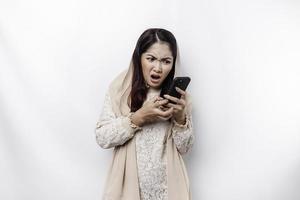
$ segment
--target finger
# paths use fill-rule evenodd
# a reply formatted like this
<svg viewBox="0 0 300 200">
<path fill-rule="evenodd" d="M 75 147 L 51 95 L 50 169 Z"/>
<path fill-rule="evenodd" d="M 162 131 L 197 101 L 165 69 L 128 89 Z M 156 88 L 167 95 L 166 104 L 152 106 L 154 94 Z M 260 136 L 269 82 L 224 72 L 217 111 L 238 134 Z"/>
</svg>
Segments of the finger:
<svg viewBox="0 0 300 200">
<path fill-rule="evenodd" d="M 183 97 L 185 97 L 186 93 L 186 92 L 178 87 L 175 87 L 176 91 L 180 93 L 182 96 Z"/>
<path fill-rule="evenodd" d="M 169 107 L 173 107 L 175 109 L 180 111 L 183 110 L 183 106 L 181 105 L 170 103 L 168 103 L 167 106 Z"/>
<path fill-rule="evenodd" d="M 158 97 L 159 100 L 163 100 L 165 99 L 159 96 Z"/>
<path fill-rule="evenodd" d="M 163 117 L 167 117 L 173 114 L 173 112 L 174 108 L 172 107 L 170 108 L 165 111 L 160 110 L 156 111 L 159 113 L 157 114 Z"/>
<path fill-rule="evenodd" d="M 181 105 L 185 107 L 186 105 L 186 100 L 184 99 L 179 99 L 179 102 L 177 104 Z"/>
<path fill-rule="evenodd" d="M 152 103 L 153 101 L 155 103 L 158 99 L 156 95 L 155 97 L 153 97 L 150 99 Z"/>
<path fill-rule="evenodd" d="M 170 108 L 165 111 L 164 112 L 162 116 L 164 117 L 168 117 L 167 118 L 172 116 L 174 111 L 174 108 L 170 107 L 172 108 Z"/>
<path fill-rule="evenodd" d="M 177 105 L 181 105 L 185 107 L 186 103 L 186 100 L 184 99 L 179 99 L 177 103 L 176 102 Z M 176 104 L 174 102 L 168 102 L 170 103 Z"/>
<path fill-rule="evenodd" d="M 178 98 L 168 95 L 164 95 L 165 98 L 170 100 L 176 103 L 179 103 L 180 100 Z"/>
<path fill-rule="evenodd" d="M 165 111 L 170 107 L 166 107 L 165 105 L 163 106 L 159 106 L 159 109 L 163 111 Z"/>
<path fill-rule="evenodd" d="M 153 103 L 154 102 L 155 103 L 163 100 L 165 99 L 159 96 L 155 96 L 154 99 Z"/>
<path fill-rule="evenodd" d="M 185 99 L 186 93 L 186 92 L 178 87 L 175 87 L 176 91 L 180 94 L 181 94 L 181 99 Z"/>
<path fill-rule="evenodd" d="M 167 120 L 171 118 L 173 116 L 171 115 L 167 117 L 163 117 L 159 116 L 158 118 L 162 119 L 163 120 Z"/>
<path fill-rule="evenodd" d="M 163 105 L 162 107 L 168 108 L 171 107 L 167 104 Z"/>
<path fill-rule="evenodd" d="M 155 102 L 156 106 L 159 107 L 168 103 L 170 101 L 167 99 L 163 99 L 165 100 L 160 100 Z"/>
</svg>

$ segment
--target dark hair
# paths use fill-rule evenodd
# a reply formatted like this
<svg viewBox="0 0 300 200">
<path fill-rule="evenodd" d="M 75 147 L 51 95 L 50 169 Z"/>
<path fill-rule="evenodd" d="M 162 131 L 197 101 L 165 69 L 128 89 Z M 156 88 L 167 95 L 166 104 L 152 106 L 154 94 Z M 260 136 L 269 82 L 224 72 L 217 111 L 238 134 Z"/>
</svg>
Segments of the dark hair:
<svg viewBox="0 0 300 200">
<path fill-rule="evenodd" d="M 145 81 L 143 75 L 141 61 L 141 55 L 152 45 L 157 42 L 164 42 L 168 43 L 170 49 L 173 57 L 173 64 L 171 70 L 161 85 L 161 90 L 163 91 L 167 90 L 171 83 L 174 77 L 175 71 L 175 66 L 177 54 L 177 43 L 175 38 L 173 34 L 169 31 L 164 29 L 158 28 L 151 28 L 144 31 L 139 38 L 137 42 L 132 56 L 133 68 L 132 86 L 130 95 L 131 101 L 131 112 L 134 112 L 141 108 L 147 96 L 148 89 L 145 84 Z"/>
</svg>

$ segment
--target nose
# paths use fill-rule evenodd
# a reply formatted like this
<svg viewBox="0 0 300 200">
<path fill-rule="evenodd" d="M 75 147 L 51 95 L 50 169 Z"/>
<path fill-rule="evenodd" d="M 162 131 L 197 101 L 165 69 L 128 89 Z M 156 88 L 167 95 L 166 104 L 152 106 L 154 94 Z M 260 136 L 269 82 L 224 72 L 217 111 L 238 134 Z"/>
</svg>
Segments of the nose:
<svg viewBox="0 0 300 200">
<path fill-rule="evenodd" d="M 157 74 L 158 73 L 162 72 L 162 69 L 161 62 L 156 62 L 156 64 L 154 66 L 154 70 Z"/>
</svg>

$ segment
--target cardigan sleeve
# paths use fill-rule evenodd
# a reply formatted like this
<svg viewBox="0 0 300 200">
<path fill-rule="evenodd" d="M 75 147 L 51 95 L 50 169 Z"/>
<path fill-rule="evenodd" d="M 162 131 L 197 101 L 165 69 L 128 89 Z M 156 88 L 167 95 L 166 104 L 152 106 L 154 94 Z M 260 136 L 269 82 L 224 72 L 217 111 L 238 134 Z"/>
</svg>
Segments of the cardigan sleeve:
<svg viewBox="0 0 300 200">
<path fill-rule="evenodd" d="M 110 96 L 107 91 L 105 98 L 101 114 L 96 124 L 95 132 L 96 138 L 96 140 L 99 146 L 105 149 L 114 147 L 120 145 L 122 145 L 127 141 L 134 137 L 136 131 L 141 129 L 140 127 L 136 128 L 134 128 L 130 126 L 130 122 L 129 115 L 125 116 L 116 117 L 112 109 Z"/>
<path fill-rule="evenodd" d="M 181 154 L 185 154 L 186 153 L 192 148 L 194 141 L 195 135 L 194 137 L 193 129 L 192 116 L 190 115 L 186 115 L 186 121 L 184 125 L 180 124 L 178 124 L 174 119 L 173 121 L 174 125 L 172 128 L 172 134 L 173 140 L 178 150 Z"/>
</svg>

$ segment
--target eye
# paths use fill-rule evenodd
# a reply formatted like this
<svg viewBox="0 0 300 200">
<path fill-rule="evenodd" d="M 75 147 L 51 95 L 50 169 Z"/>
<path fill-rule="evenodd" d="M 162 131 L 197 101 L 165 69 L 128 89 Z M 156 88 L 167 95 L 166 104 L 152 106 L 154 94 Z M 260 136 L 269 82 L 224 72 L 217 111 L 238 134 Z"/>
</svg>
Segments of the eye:
<svg viewBox="0 0 300 200">
<path fill-rule="evenodd" d="M 172 62 L 169 60 L 164 60 L 164 64 L 170 64 Z"/>
<path fill-rule="evenodd" d="M 156 59 L 153 57 L 147 57 L 146 59 L 151 62 L 152 62 Z"/>
</svg>

